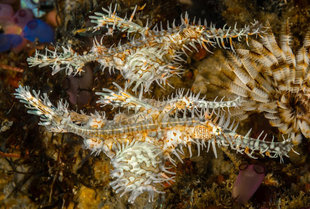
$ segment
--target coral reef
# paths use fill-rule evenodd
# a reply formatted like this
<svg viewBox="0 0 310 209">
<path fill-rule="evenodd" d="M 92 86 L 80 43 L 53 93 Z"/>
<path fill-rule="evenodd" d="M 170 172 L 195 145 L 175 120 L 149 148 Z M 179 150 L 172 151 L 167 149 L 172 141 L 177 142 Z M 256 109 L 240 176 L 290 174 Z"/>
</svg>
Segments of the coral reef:
<svg viewBox="0 0 310 209">
<path fill-rule="evenodd" d="M 305 111 L 307 103 L 287 102 L 282 97 L 306 100 L 307 75 L 297 75 L 301 62 L 283 61 L 279 55 L 282 49 L 286 57 L 297 60 L 309 37 L 306 33 L 310 7 L 307 1 L 245 1 L 241 0 L 225 1 L 178 0 L 164 1 L 119 0 L 111 2 L 105 1 L 66 0 L 48 1 L 10 1 L 4 0 L 0 3 L 11 3 L 15 12 L 22 7 L 32 9 L 36 17 L 54 25 L 56 46 L 36 42 L 28 43 L 18 54 L 12 52 L 1 53 L 0 70 L 1 81 L 0 100 L 0 208 L 225 208 L 308 208 L 310 204 L 310 172 L 309 161 L 310 143 L 306 135 L 307 127 L 297 125 L 307 123 Z M 247 75 L 248 66 L 258 66 L 262 60 L 274 56 L 277 63 L 270 70 L 269 74 L 263 70 L 246 85 L 242 84 L 245 94 L 237 96 L 229 91 L 240 75 Z M 280 119 L 281 123 L 271 123 L 265 112 L 255 108 L 266 105 L 251 90 L 260 87 L 259 76 L 263 77 L 273 90 L 268 99 L 277 105 L 272 114 Z M 269 51 L 254 61 L 256 51 L 253 42 Z M 276 73 L 276 66 L 295 72 L 295 77 Z M 238 60 L 240 69 L 230 69 L 234 60 Z M 194 17 L 207 19 L 210 24 L 202 24 Z M 289 86 L 288 91 L 299 91 L 287 94 L 283 86 Z M 282 25 L 288 20 L 293 26 Z M 52 15 L 53 23 L 45 19 Z M 258 177 L 252 181 L 248 175 Z M 304 59 L 309 52 L 304 49 Z M 288 128 L 282 125 L 288 121 Z M 271 125 L 281 124 L 280 128 Z M 274 40 L 285 40 L 278 43 Z"/>
<path fill-rule="evenodd" d="M 148 26 L 142 27 L 132 22 L 137 6 L 129 19 L 123 19 L 117 16 L 110 5 L 109 10 L 104 10 L 107 14 L 96 13 L 97 16 L 91 16 L 96 24 L 96 30 L 103 26 L 112 26 L 129 35 L 136 33 L 142 36 L 142 40 L 136 40 L 129 45 L 119 45 L 117 49 L 112 47 L 108 50 L 97 42 L 88 54 L 80 56 L 75 53 L 71 55 L 71 49 L 64 48 L 65 52 L 59 56 L 55 50 L 52 56 L 36 53 L 35 57 L 27 59 L 31 67 L 40 64 L 40 68 L 52 64 L 53 74 L 64 68 L 68 74 L 76 74 L 88 62 L 96 60 L 105 67 L 109 66 L 109 72 L 115 68 L 120 69 L 124 77 L 130 79 L 124 90 L 116 84 L 118 91 L 114 92 L 108 89 L 103 89 L 103 93 L 97 93 L 102 97 L 97 102 L 123 108 L 129 111 L 134 109 L 134 114 L 124 114 L 116 115 L 113 120 L 107 120 L 103 114 L 86 115 L 68 110 L 68 104 L 60 101 L 56 107 L 52 105 L 46 94 L 40 96 L 39 92 L 32 91 L 33 96 L 28 87 L 19 87 L 14 95 L 30 109 L 28 113 L 39 115 L 41 120 L 39 124 L 45 126 L 49 131 L 61 133 L 71 132 L 83 137 L 85 146 L 94 153 L 98 154 L 102 151 L 109 157 L 114 168 L 110 176 L 115 179 L 111 184 L 116 193 L 122 191 L 121 197 L 124 193 L 130 192 L 129 202 L 133 203 L 138 196 L 145 192 L 149 192 L 149 200 L 154 200 L 154 192 L 160 192 L 155 188 L 155 184 L 172 181 L 168 174 L 173 175 L 174 173 L 165 168 L 165 160 L 169 160 L 171 164 L 176 165 L 175 160 L 171 158 L 171 153 L 181 161 L 180 155 L 184 155 L 183 146 L 187 147 L 192 157 L 191 144 L 197 144 L 198 156 L 202 147 L 212 147 L 215 157 L 217 157 L 216 146 L 228 146 L 239 153 L 244 153 L 255 159 L 255 152 L 274 158 L 286 156 L 293 149 L 289 138 L 280 142 L 270 141 L 265 141 L 266 135 L 261 139 L 263 131 L 256 139 L 249 137 L 250 131 L 244 136 L 236 133 L 237 126 L 234 121 L 230 123 L 230 116 L 225 116 L 222 109 L 240 106 L 240 102 L 238 98 L 233 101 L 208 102 L 189 92 L 185 94 L 180 90 L 175 96 L 161 102 L 149 99 L 145 100 L 142 96 L 143 92 L 148 91 L 153 80 L 160 84 L 173 74 L 169 69 L 177 69 L 176 58 L 181 59 L 182 52 L 186 55 L 185 49 L 190 51 L 189 45 L 197 51 L 196 42 L 207 51 L 206 44 L 210 44 L 212 39 L 220 46 L 226 48 L 223 39 L 227 39 L 232 48 L 232 38 L 246 37 L 257 34 L 261 30 L 257 29 L 251 32 L 249 26 L 241 30 L 233 29 L 216 29 L 212 27 L 207 29 L 202 25 L 191 25 L 187 16 L 181 19 L 181 26 L 168 27 L 167 31 L 155 28 L 151 31 Z M 126 91 L 133 81 L 137 83 L 133 88 L 133 92 L 142 84 L 139 98 L 135 98 Z M 215 118 L 211 119 L 214 112 Z M 208 109 L 212 109 L 211 114 Z"/>
</svg>

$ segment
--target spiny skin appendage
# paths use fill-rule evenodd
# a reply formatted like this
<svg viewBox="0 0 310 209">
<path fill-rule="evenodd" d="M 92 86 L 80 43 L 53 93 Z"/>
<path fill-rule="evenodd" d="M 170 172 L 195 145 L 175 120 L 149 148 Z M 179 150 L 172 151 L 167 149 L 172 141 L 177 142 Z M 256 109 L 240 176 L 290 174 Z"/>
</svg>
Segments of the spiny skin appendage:
<svg viewBox="0 0 310 209">
<path fill-rule="evenodd" d="M 163 101 L 157 101 L 153 99 L 146 99 L 142 98 L 142 92 L 140 92 L 139 98 L 132 95 L 115 83 L 113 83 L 119 91 L 115 92 L 109 89 L 102 89 L 102 92 L 96 92 L 96 94 L 100 96 L 100 99 L 96 102 L 105 105 L 111 105 L 114 107 L 118 107 L 125 108 L 129 110 L 133 110 L 136 112 L 141 112 L 145 111 L 152 112 L 156 111 L 159 112 L 171 113 L 175 113 L 175 111 L 181 111 L 186 109 L 188 111 L 193 111 L 211 109 L 227 109 L 235 107 L 239 107 L 242 103 L 242 101 L 239 96 L 235 99 L 230 101 L 223 101 L 224 97 L 219 101 L 207 101 L 203 98 L 204 99 L 199 98 L 200 94 L 196 95 L 188 90 L 186 94 L 184 89 L 178 90 L 175 95 L 172 95 Z"/>
<path fill-rule="evenodd" d="M 110 184 L 114 190 L 122 196 L 127 193 L 131 193 L 129 197 L 128 202 L 133 203 L 138 196 L 146 191 L 149 195 L 149 201 L 154 201 L 154 197 L 155 193 L 164 193 L 158 189 L 159 185 L 165 183 L 171 184 L 169 183 L 173 180 L 173 176 L 175 173 L 168 171 L 164 166 L 164 159 L 160 148 L 152 144 L 147 142 L 143 143 L 142 142 L 132 141 L 131 143 L 127 142 L 126 144 L 118 145 L 115 149 L 117 154 L 111 159 L 111 163 L 114 168 L 110 174 L 113 180 Z"/>
<path fill-rule="evenodd" d="M 117 29 L 120 31 L 127 32 L 128 43 L 122 44 L 108 48 L 103 45 L 102 40 L 98 41 L 95 39 L 94 44 L 91 50 L 81 55 L 75 52 L 69 45 L 64 47 L 60 50 L 58 46 L 54 51 L 46 49 L 45 53 L 41 54 L 37 51 L 35 56 L 26 59 L 31 67 L 36 66 L 42 67 L 47 66 L 51 66 L 54 74 L 64 69 L 68 75 L 72 75 L 80 74 L 84 65 L 89 62 L 96 61 L 100 63 L 103 70 L 107 68 L 111 74 L 113 70 L 118 70 L 128 82 L 129 87 L 133 85 L 133 91 L 141 90 L 147 92 L 152 84 L 156 83 L 161 86 L 167 84 L 167 79 L 172 76 L 179 75 L 183 73 L 182 65 L 185 61 L 184 57 L 194 51 L 198 52 L 200 47 L 209 51 L 209 46 L 218 46 L 224 48 L 233 48 L 232 43 L 234 38 L 239 40 L 243 38 L 247 41 L 249 36 L 258 35 L 265 32 L 263 27 L 257 22 L 243 28 L 239 29 L 235 26 L 218 29 L 213 25 L 191 23 L 186 13 L 184 17 L 181 16 L 181 25 L 177 26 L 173 23 L 171 28 L 168 24 L 166 31 L 161 27 L 159 30 L 157 25 L 152 29 L 147 25 L 144 27 L 133 22 L 133 18 L 136 10 L 136 7 L 130 19 L 122 18 L 116 15 L 116 7 L 112 11 L 112 4 L 109 9 L 103 9 L 104 13 L 95 13 L 95 15 L 90 17 L 95 25 L 92 29 L 97 30 L 103 27 L 107 27 L 110 34 Z M 132 38 L 133 36 L 138 38 Z"/>
<path fill-rule="evenodd" d="M 236 132 L 238 124 L 230 120 L 221 109 L 239 105 L 239 100 L 214 102 L 210 103 L 188 92 L 186 97 L 182 91 L 170 99 L 176 103 L 180 102 L 184 105 L 172 105 L 169 101 L 159 101 L 135 97 L 117 85 L 118 91 L 104 89 L 104 93 L 99 93 L 102 97 L 99 101 L 104 104 L 109 104 L 131 110 L 127 114 L 122 113 L 111 120 L 106 119 L 104 114 L 97 113 L 89 115 L 68 110 L 68 104 L 59 102 L 57 107 L 53 106 L 46 94 L 41 95 L 34 91 L 30 92 L 29 87 L 19 87 L 14 95 L 29 109 L 29 113 L 40 116 L 40 125 L 46 126 L 50 132 L 71 132 L 84 138 L 84 147 L 91 150 L 95 154 L 103 152 L 111 159 L 111 163 L 114 168 L 110 175 L 113 179 L 111 185 L 116 192 L 123 194 L 129 193 L 129 202 L 134 202 L 139 195 L 145 192 L 149 193 L 149 200 L 153 200 L 155 193 L 163 193 L 160 189 L 161 184 L 173 180 L 174 173 L 164 167 L 166 160 L 176 166 L 176 158 L 180 160 L 185 156 L 184 147 L 188 149 L 190 156 L 192 156 L 191 146 L 197 146 L 198 156 L 203 148 L 207 148 L 207 152 L 212 146 L 213 154 L 217 157 L 216 147 L 229 147 L 239 153 L 247 155 L 252 158 L 257 158 L 257 154 L 273 158 L 279 157 L 282 163 L 282 157 L 287 155 L 289 151 L 293 150 L 290 137 L 280 142 L 266 141 L 266 135 L 261 134 L 257 139 L 249 137 L 250 131 L 244 136 Z"/>
<path fill-rule="evenodd" d="M 20 86 L 16 90 L 15 96 L 21 101 L 19 102 L 25 103 L 25 105 L 29 110 L 27 111 L 28 113 L 40 116 L 41 120 L 39 124 L 45 126 L 49 130 L 53 132 L 66 132 L 63 127 L 62 122 L 66 120 L 70 120 L 69 113 L 67 109 L 68 105 L 67 103 L 62 103 L 62 101 L 59 102 L 57 107 L 53 106 L 48 97 L 46 93 L 40 96 L 40 92 L 32 91 L 33 95 L 31 93 L 28 86 L 24 87 Z"/>
<path fill-rule="evenodd" d="M 60 71 L 64 70 L 67 75 L 71 75 L 71 74 L 75 75 L 80 74 L 83 72 L 83 68 L 85 64 L 92 61 L 96 61 L 98 58 L 95 54 L 91 53 L 86 55 L 80 55 L 76 52 L 74 51 L 70 45 L 66 45 L 68 46 L 56 47 L 53 51 L 49 49 L 45 49 L 45 54 L 41 54 L 38 50 L 36 50 L 35 55 L 32 57 L 27 58 L 27 61 L 30 67 L 38 66 L 39 67 L 51 66 L 52 68 L 52 76 Z"/>
</svg>

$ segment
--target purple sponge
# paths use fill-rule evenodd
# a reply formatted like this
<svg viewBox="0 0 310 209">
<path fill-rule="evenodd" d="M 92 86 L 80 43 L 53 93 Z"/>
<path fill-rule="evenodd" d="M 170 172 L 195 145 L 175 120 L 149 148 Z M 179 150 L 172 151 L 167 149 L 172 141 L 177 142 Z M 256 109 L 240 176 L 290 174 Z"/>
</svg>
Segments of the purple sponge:
<svg viewBox="0 0 310 209">
<path fill-rule="evenodd" d="M 236 199 L 236 201 L 240 202 L 241 203 L 246 203 L 252 196 L 256 191 L 261 184 L 265 177 L 265 168 L 263 165 L 255 164 L 243 164 L 239 166 L 239 174 L 233 186 L 232 193 L 232 197 Z"/>
</svg>

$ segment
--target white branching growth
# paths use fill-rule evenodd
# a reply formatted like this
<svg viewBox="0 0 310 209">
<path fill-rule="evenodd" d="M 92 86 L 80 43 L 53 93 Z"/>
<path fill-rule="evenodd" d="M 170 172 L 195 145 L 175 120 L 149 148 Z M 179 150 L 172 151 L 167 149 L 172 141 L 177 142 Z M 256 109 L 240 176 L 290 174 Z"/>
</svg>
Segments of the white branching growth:
<svg viewBox="0 0 310 209">
<path fill-rule="evenodd" d="M 185 94 L 185 89 L 181 89 L 177 90 L 176 94 L 171 96 L 166 99 L 161 101 L 152 99 L 148 99 L 142 98 L 142 93 L 141 91 L 138 99 L 126 91 L 126 87 L 123 89 L 115 83 L 112 83 L 116 86 L 117 90 L 116 92 L 109 89 L 102 89 L 102 92 L 95 92 L 102 97 L 96 102 L 105 105 L 110 104 L 114 107 L 119 107 L 126 108 L 130 110 L 134 110 L 136 112 L 148 111 L 152 111 L 168 113 L 173 113 L 176 111 L 181 111 L 185 110 L 190 111 L 194 110 L 195 111 L 201 110 L 205 111 L 209 109 L 215 110 L 218 109 L 225 111 L 225 109 L 229 111 L 230 108 L 237 107 L 241 106 L 242 101 L 239 97 L 233 100 L 229 101 L 222 101 L 225 99 L 223 98 L 218 102 L 216 97 L 214 101 L 207 101 L 203 98 L 200 98 L 200 94 L 195 95 L 195 94 L 188 90 L 187 90 Z"/>
<path fill-rule="evenodd" d="M 27 61 L 30 67 L 38 66 L 39 67 L 43 67 L 48 66 L 52 67 L 52 76 L 60 71 L 64 70 L 66 74 L 70 75 L 72 74 L 74 75 L 79 74 L 83 71 L 82 69 L 86 63 L 93 61 L 96 61 L 96 55 L 94 54 L 80 55 L 74 51 L 70 45 L 67 46 L 57 47 L 53 51 L 48 49 L 45 49 L 45 54 L 41 54 L 37 49 L 34 56 L 35 57 L 31 57 L 27 58 Z M 61 53 L 58 51 L 62 51 Z"/>
<path fill-rule="evenodd" d="M 37 51 L 34 57 L 28 58 L 29 65 L 43 67 L 48 65 L 52 67 L 54 74 L 64 69 L 68 75 L 74 75 L 79 74 L 83 71 L 82 68 L 87 62 L 96 61 L 100 63 L 103 70 L 107 68 L 111 72 L 115 70 L 120 71 L 130 86 L 134 85 L 133 90 L 135 91 L 141 88 L 146 92 L 154 82 L 160 85 L 165 85 L 169 77 L 182 74 L 183 71 L 181 65 L 185 61 L 184 57 L 194 51 L 198 52 L 202 48 L 209 50 L 209 45 L 227 48 L 232 48 L 232 42 L 234 38 L 239 40 L 243 38 L 247 41 L 249 36 L 257 35 L 263 31 L 262 27 L 256 22 L 250 25 L 240 29 L 236 27 L 225 27 L 221 29 L 217 29 L 214 25 L 202 25 L 200 20 L 197 25 L 194 21 L 191 24 L 187 14 L 181 18 L 182 24 L 176 27 L 174 21 L 171 28 L 168 24 L 166 31 L 161 27 L 156 26 L 151 29 L 147 24 L 144 28 L 133 22 L 133 18 L 136 10 L 136 8 L 129 19 L 120 17 L 116 15 L 116 7 L 112 11 L 112 4 L 108 10 L 103 9 L 104 13 L 95 13 L 95 16 L 89 16 L 96 25 L 92 29 L 97 30 L 103 27 L 107 27 L 110 33 L 116 29 L 127 33 L 128 43 L 106 48 L 101 41 L 94 40 L 94 45 L 90 52 L 80 55 L 75 52 L 70 46 L 64 46 L 60 51 L 58 47 L 53 51 L 47 49 L 44 55 Z M 132 36 L 129 34 L 136 34 Z M 134 39 L 133 37 L 139 37 Z"/>
<path fill-rule="evenodd" d="M 69 132 L 84 138 L 84 147 L 95 154 L 104 153 L 110 158 L 113 169 L 111 173 L 112 182 L 110 184 L 114 190 L 122 196 L 128 194 L 130 203 L 134 202 L 137 197 L 143 193 L 148 193 L 150 201 L 153 201 L 155 194 L 162 193 L 162 185 L 173 181 L 174 173 L 164 166 L 168 164 L 177 165 L 176 160 L 182 161 L 185 156 L 184 147 L 192 157 L 192 146 L 197 146 L 198 156 L 204 148 L 211 149 L 217 158 L 217 147 L 228 147 L 240 154 L 245 154 L 252 158 L 263 156 L 274 158 L 279 157 L 281 161 L 292 149 L 291 137 L 275 141 L 263 133 L 257 138 L 250 137 L 250 131 L 244 136 L 237 133 L 238 123 L 231 121 L 230 111 L 240 108 L 248 107 L 248 102 L 243 100 L 252 95 L 255 101 L 266 102 L 270 101 L 263 91 L 274 88 L 262 79 L 256 81 L 266 89 L 253 88 L 252 94 L 247 94 L 247 87 L 257 87 L 250 80 L 251 76 L 258 79 L 258 73 L 248 63 L 252 57 L 236 58 L 236 66 L 247 65 L 246 72 L 236 70 L 236 81 L 232 79 L 227 87 L 239 96 L 230 101 L 221 100 L 207 101 L 199 95 L 182 89 L 177 91 L 175 95 L 161 101 L 143 98 L 143 93 L 149 90 L 152 84 L 165 85 L 169 77 L 183 73 L 181 65 L 184 61 L 184 57 L 201 48 L 208 50 L 209 45 L 232 49 L 232 40 L 244 38 L 248 42 L 248 36 L 257 35 L 262 31 L 261 26 L 256 23 L 238 30 L 237 27 L 217 29 L 212 25 L 190 22 L 187 14 L 181 18 L 181 25 L 177 27 L 174 23 L 165 30 L 161 27 L 148 28 L 148 24 L 144 27 L 134 23 L 133 19 L 137 7 L 129 19 L 117 17 L 116 10 L 110 6 L 109 10 L 103 9 L 103 13 L 97 13 L 90 17 L 96 25 L 91 29 L 98 30 L 103 27 L 107 27 L 112 35 L 113 30 L 127 32 L 128 43 L 106 48 L 101 41 L 94 40 L 93 48 L 82 55 L 75 52 L 70 46 L 62 47 L 60 52 L 58 47 L 53 51 L 46 49 L 45 54 L 36 53 L 34 57 L 28 59 L 29 65 L 42 67 L 51 66 L 54 74 L 63 70 L 68 74 L 79 74 L 86 63 L 92 61 L 98 62 L 111 73 L 117 70 L 128 80 L 124 89 L 115 84 L 117 90 L 104 89 L 96 94 L 101 96 L 97 102 L 103 105 L 110 105 L 114 108 L 119 108 L 120 112 L 111 120 L 106 118 L 104 114 L 97 113 L 89 115 L 68 110 L 68 104 L 59 102 L 57 106 L 53 106 L 46 94 L 41 95 L 34 91 L 30 92 L 29 87 L 19 87 L 14 95 L 29 109 L 29 113 L 40 116 L 40 124 L 47 127 L 50 132 Z M 309 54 L 301 52 L 297 57 L 298 63 L 306 63 L 297 65 L 294 82 L 299 84 L 289 91 L 293 93 L 299 92 L 298 85 L 305 86 L 301 78 L 306 74 L 302 67 L 308 64 L 308 60 L 302 56 Z M 256 50 L 270 51 L 273 57 L 257 58 L 252 62 L 261 61 L 265 64 L 265 59 L 271 62 L 281 58 L 273 56 L 274 43 L 269 33 L 263 44 L 256 44 Z M 289 60 L 290 49 L 287 45 L 284 55 L 289 66 L 293 64 L 293 57 Z M 272 68 L 276 81 L 281 81 L 283 72 L 286 76 L 286 71 L 279 73 Z M 141 91 L 138 97 L 128 93 L 127 88 L 132 87 L 133 92 Z M 237 50 L 238 55 L 246 55 L 247 51 Z M 288 104 L 287 98 L 281 98 L 282 103 Z M 307 38 L 305 48 L 310 43 Z M 303 92 L 309 94 L 308 90 L 302 89 Z M 269 103 L 275 105 L 279 103 Z"/>
<path fill-rule="evenodd" d="M 116 193 L 121 193 L 120 196 L 122 196 L 127 193 L 131 193 L 128 199 L 128 202 L 133 203 L 138 196 L 146 191 L 149 195 L 149 202 L 154 200 L 155 193 L 164 193 L 155 186 L 164 183 L 169 183 L 174 180 L 171 176 L 175 174 L 175 173 L 168 171 L 164 166 L 164 160 L 162 150 L 158 147 L 153 144 L 147 142 L 143 142 L 145 143 L 133 141 L 131 143 L 127 142 L 126 144 L 118 144 L 115 146 L 116 154 L 111 160 L 111 163 L 114 169 L 111 172 L 111 176 L 113 180 L 110 184 Z"/>
<path fill-rule="evenodd" d="M 51 103 L 46 93 L 40 96 L 40 92 L 41 91 L 37 92 L 33 90 L 31 94 L 28 86 L 24 87 L 20 86 L 16 91 L 15 95 L 21 102 L 26 104 L 25 105 L 29 110 L 27 111 L 28 113 L 40 116 L 40 120 L 39 125 L 45 126 L 49 130 L 53 132 L 66 132 L 64 126 L 63 122 L 70 120 L 69 113 L 67 107 L 68 107 L 68 103 L 60 101 L 56 107 Z"/>
<path fill-rule="evenodd" d="M 116 28 L 123 32 L 127 32 L 128 34 L 133 33 L 139 33 L 143 36 L 149 29 L 148 24 L 144 27 L 141 26 L 137 24 L 132 21 L 134 17 L 135 13 L 137 9 L 137 5 L 134 9 L 134 10 L 129 19 L 125 18 L 122 18 L 116 15 L 117 3 L 114 7 L 114 9 L 113 10 L 112 5 L 111 3 L 108 10 L 104 8 L 102 8 L 102 9 L 104 13 L 95 12 L 95 16 L 90 16 L 91 22 L 97 24 L 94 27 L 95 30 L 99 30 L 102 27 L 112 28 L 112 33 Z"/>
<path fill-rule="evenodd" d="M 212 146 L 213 154 L 217 157 L 216 147 L 228 147 L 240 153 L 256 159 L 258 155 L 274 158 L 279 157 L 283 161 L 282 157 L 292 150 L 291 138 L 285 139 L 281 142 L 269 141 L 265 140 L 267 136 L 262 137 L 262 133 L 258 138 L 251 138 L 249 134 L 242 136 L 236 132 L 238 124 L 230 120 L 230 117 L 225 115 L 222 109 L 232 108 L 240 105 L 240 98 L 232 101 L 208 102 L 189 92 L 185 95 L 181 89 L 177 95 L 166 101 L 158 101 L 150 99 L 144 99 L 140 93 L 139 99 L 131 95 L 115 83 L 118 89 L 116 92 L 103 88 L 104 93 L 97 93 L 102 96 L 98 102 L 105 104 L 110 104 L 114 107 L 119 107 L 125 111 L 115 116 L 114 120 L 107 120 L 104 114 L 97 113 L 89 115 L 67 110 L 67 105 L 60 102 L 56 108 L 51 103 L 45 94 L 41 96 L 33 90 L 34 97 L 30 92 L 28 87 L 19 87 L 14 95 L 30 109 L 29 113 L 41 116 L 41 124 L 47 127 L 51 132 L 68 132 L 76 134 L 84 138 L 84 146 L 96 154 L 103 152 L 110 158 L 114 169 L 111 173 L 113 179 L 112 186 L 117 192 L 129 193 L 129 202 L 133 202 L 142 192 L 148 192 L 151 201 L 156 193 L 162 193 L 158 189 L 162 183 L 171 181 L 171 173 L 164 166 L 167 159 L 171 164 L 176 165 L 175 157 L 181 161 L 185 154 L 183 148 L 187 148 L 192 157 L 192 145 L 197 146 L 198 156 L 203 148 L 207 148 L 207 152 Z"/>
<path fill-rule="evenodd" d="M 306 138 L 310 138 L 310 100 L 309 65 L 310 33 L 307 33 L 303 45 L 295 55 L 291 47 L 291 39 L 287 25 L 280 37 L 280 41 L 278 45 L 274 34 L 270 31 L 261 39 L 261 43 L 255 40 L 250 41 L 249 49 L 236 49 L 237 54 L 230 54 L 230 57 L 221 69 L 222 82 L 213 82 L 219 86 L 223 87 L 236 96 L 236 95 L 247 101 L 243 103 L 242 107 L 231 111 L 233 115 L 243 119 L 254 111 L 262 112 L 269 121 L 272 126 L 277 127 L 282 134 L 292 134 L 295 143 L 300 143 L 302 133 Z"/>
</svg>

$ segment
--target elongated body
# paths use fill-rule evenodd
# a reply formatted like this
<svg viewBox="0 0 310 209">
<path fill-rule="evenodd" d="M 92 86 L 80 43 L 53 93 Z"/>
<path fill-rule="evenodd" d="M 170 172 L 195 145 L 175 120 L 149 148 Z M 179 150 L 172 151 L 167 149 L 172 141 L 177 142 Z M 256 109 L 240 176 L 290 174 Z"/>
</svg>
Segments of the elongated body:
<svg viewBox="0 0 310 209">
<path fill-rule="evenodd" d="M 140 89 L 146 92 L 154 82 L 160 85 L 166 84 L 166 79 L 174 75 L 179 75 L 183 73 L 182 64 L 185 61 L 184 56 L 188 56 L 188 52 L 197 51 L 202 48 L 208 51 L 210 46 L 217 46 L 225 48 L 232 48 L 232 40 L 244 38 L 247 42 L 249 36 L 259 35 L 264 32 L 261 25 L 257 22 L 240 29 L 233 27 L 216 28 L 211 23 L 209 27 L 206 22 L 203 25 L 199 20 L 197 25 L 194 20 L 191 24 L 187 14 L 181 17 L 181 25 L 177 26 L 173 22 L 171 27 L 167 24 L 167 30 L 163 29 L 162 24 L 159 29 L 157 25 L 150 29 L 147 23 L 145 27 L 132 22 L 136 9 L 135 9 L 130 19 L 122 18 L 116 15 L 116 7 L 112 12 L 112 5 L 107 9 L 103 9 L 104 13 L 95 13 L 95 15 L 90 17 L 95 25 L 90 30 L 99 30 L 100 28 L 107 27 L 111 34 L 116 29 L 123 32 L 127 32 L 128 42 L 117 46 L 105 47 L 101 41 L 94 40 L 94 44 L 91 50 L 81 55 L 74 51 L 70 45 L 64 46 L 57 48 L 53 51 L 46 49 L 45 53 L 36 52 L 35 56 L 26 59 L 31 67 L 36 66 L 42 67 L 47 66 L 51 66 L 54 74 L 64 69 L 68 75 L 81 73 L 86 63 L 95 61 L 101 64 L 103 71 L 106 67 L 110 73 L 115 69 L 119 71 L 128 82 L 129 87 L 134 83 L 134 91 Z"/>
<path fill-rule="evenodd" d="M 242 154 L 246 154 L 253 159 L 259 155 L 275 158 L 285 156 L 292 150 L 292 144 L 290 138 L 280 141 L 265 141 L 267 135 L 262 137 L 263 133 L 257 138 L 250 138 L 250 130 L 245 136 L 237 134 L 236 130 L 238 125 L 228 117 L 220 110 L 224 108 L 236 107 L 242 103 L 238 98 L 232 101 L 208 102 L 189 92 L 184 95 L 182 90 L 166 101 L 157 101 L 142 98 L 142 93 L 138 98 L 131 95 L 116 84 L 117 92 L 103 88 L 103 93 L 96 93 L 101 96 L 99 103 L 129 110 L 127 114 L 121 113 L 115 116 L 113 120 L 107 120 L 104 115 L 99 113 L 88 115 L 77 113 L 67 109 L 67 103 L 58 102 L 57 107 L 53 106 L 46 94 L 41 95 L 34 91 L 30 92 L 29 87 L 19 87 L 15 94 L 18 99 L 25 104 L 31 114 L 39 115 L 41 119 L 40 124 L 45 126 L 49 130 L 53 132 L 69 132 L 83 137 L 86 148 L 97 154 L 103 152 L 110 158 L 114 169 L 110 175 L 114 179 L 111 185 L 117 192 L 130 193 L 129 202 L 133 202 L 142 192 L 148 192 L 151 201 L 154 197 L 154 193 L 162 193 L 158 186 L 164 182 L 168 183 L 173 180 L 174 173 L 164 166 L 167 159 L 171 164 L 176 165 L 176 158 L 181 161 L 185 154 L 183 147 L 187 148 L 192 157 L 192 145 L 197 146 L 198 156 L 203 148 L 207 147 L 207 152 L 212 146 L 213 154 L 217 157 L 216 147 L 228 147 Z"/>
</svg>

